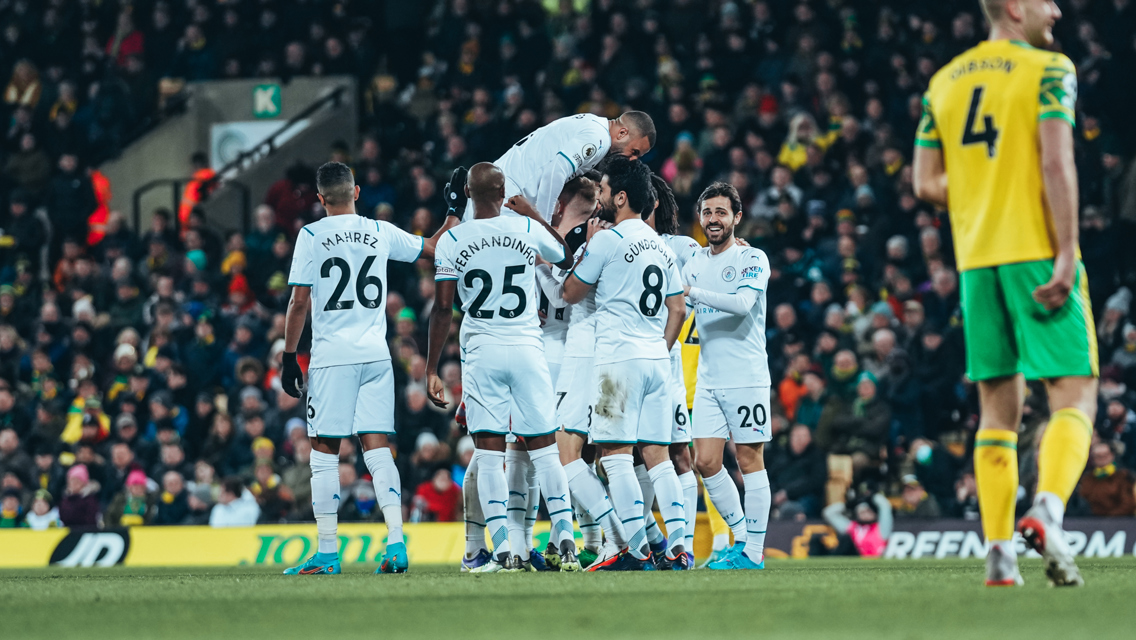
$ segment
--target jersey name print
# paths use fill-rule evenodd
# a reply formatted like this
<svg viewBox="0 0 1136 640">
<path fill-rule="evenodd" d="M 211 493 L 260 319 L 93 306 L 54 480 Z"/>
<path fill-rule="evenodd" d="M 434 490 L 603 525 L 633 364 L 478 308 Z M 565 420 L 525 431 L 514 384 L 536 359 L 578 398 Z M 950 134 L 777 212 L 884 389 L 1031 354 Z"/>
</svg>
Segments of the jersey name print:
<svg viewBox="0 0 1136 640">
<path fill-rule="evenodd" d="M 557 263 L 565 259 L 563 247 L 548 231 L 525 217 L 501 217 L 467 221 L 445 233 L 438 243 L 435 253 L 436 281 L 455 280 L 466 316 L 461 327 L 461 346 L 468 351 L 484 344 L 527 345 L 543 348 L 543 341 L 537 313 L 538 304 L 535 265 L 538 256 L 547 261 Z"/>
<path fill-rule="evenodd" d="M 290 285 L 311 287 L 312 313 L 312 368 L 358 364 L 390 359 L 386 336 L 387 260 L 414 262 L 421 254 L 424 243 L 423 237 L 411 235 L 386 222 L 372 220 L 356 215 L 327 216 L 303 227 L 297 237 L 289 278 Z"/>
</svg>

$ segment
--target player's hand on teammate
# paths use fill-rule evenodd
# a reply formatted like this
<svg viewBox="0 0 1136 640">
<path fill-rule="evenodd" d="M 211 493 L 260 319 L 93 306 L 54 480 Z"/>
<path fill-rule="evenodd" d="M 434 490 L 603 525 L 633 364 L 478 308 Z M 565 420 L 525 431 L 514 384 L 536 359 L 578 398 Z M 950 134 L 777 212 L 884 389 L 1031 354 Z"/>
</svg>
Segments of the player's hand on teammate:
<svg viewBox="0 0 1136 640">
<path fill-rule="evenodd" d="M 427 393 L 430 400 L 436 407 L 445 409 L 448 404 L 445 399 L 445 388 L 444 384 L 437 374 L 430 374 L 428 378 Z"/>
<path fill-rule="evenodd" d="M 743 238 L 735 236 L 735 244 L 744 247 L 750 247 L 751 245 Z"/>
<path fill-rule="evenodd" d="M 298 363 L 296 353 L 292 353 L 284 352 L 282 360 L 281 385 L 285 393 L 295 398 L 300 398 L 304 389 L 304 383 L 303 372 Z"/>
<path fill-rule="evenodd" d="M 539 218 L 540 214 L 535 209 L 529 201 L 522 195 L 517 194 L 511 197 L 505 202 L 504 206 L 520 215 L 531 218 Z"/>
<path fill-rule="evenodd" d="M 598 231 L 610 228 L 610 224 L 597 217 L 593 217 L 588 222 L 586 234 L 586 241 L 590 241 L 592 238 Z"/>
<path fill-rule="evenodd" d="M 1048 283 L 1034 288 L 1033 297 L 1035 301 L 1043 305 L 1047 311 L 1053 311 L 1062 307 L 1071 293 L 1076 272 L 1076 263 L 1074 255 L 1059 254 L 1054 261 L 1053 273 Z"/>
<path fill-rule="evenodd" d="M 447 215 L 452 215 L 460 217 L 464 212 L 468 198 L 465 190 L 468 174 L 468 170 L 464 167 L 458 166 L 452 173 L 449 181 L 445 186 L 443 197 L 449 208 Z"/>
</svg>

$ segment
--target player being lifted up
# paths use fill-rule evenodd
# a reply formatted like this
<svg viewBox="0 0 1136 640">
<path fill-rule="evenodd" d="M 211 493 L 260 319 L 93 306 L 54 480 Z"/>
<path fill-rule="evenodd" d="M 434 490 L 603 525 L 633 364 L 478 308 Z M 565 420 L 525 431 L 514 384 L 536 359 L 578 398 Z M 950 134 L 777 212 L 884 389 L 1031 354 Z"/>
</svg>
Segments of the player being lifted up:
<svg viewBox="0 0 1136 640">
<path fill-rule="evenodd" d="M 537 256 L 565 268 L 571 265 L 565 242 L 539 217 L 504 217 L 499 214 L 504 200 L 505 176 L 493 164 L 481 163 L 470 168 L 467 191 L 475 210 L 475 219 L 448 231 L 439 241 L 435 259 L 437 282 L 435 304 L 431 314 L 427 363 L 428 393 L 433 403 L 444 408 L 444 385 L 437 375 L 438 361 L 449 332 L 455 290 L 460 291 L 466 316 L 461 328 L 460 345 L 464 360 L 463 384 L 468 428 L 475 441 L 479 503 L 494 546 L 495 561 L 507 571 L 532 571 L 528 541 L 511 539 L 506 520 L 508 496 L 504 467 L 505 435 L 511 429 L 524 440 L 541 489 L 550 506 L 551 539 L 557 543 L 561 571 L 578 570 L 566 477 L 556 448 L 552 415 L 553 395 L 537 313 L 535 267 Z M 517 200 L 508 206 L 523 212 L 533 212 Z"/>
<path fill-rule="evenodd" d="M 677 340 L 670 350 L 672 413 L 672 431 L 669 452 L 683 490 L 686 517 L 685 546 L 689 554 L 693 554 L 697 510 L 698 482 L 693 470 L 693 462 L 690 449 L 691 436 L 686 401 L 687 394 L 684 382 L 684 370 L 681 341 Z M 677 269 L 681 274 L 689 259 L 702 249 L 698 242 L 688 236 L 678 235 L 678 206 L 670 187 L 662 177 L 653 174 L 651 178 L 657 197 L 654 212 L 646 221 L 656 230 L 675 256 Z M 651 509 L 651 499 L 645 499 L 646 509 Z"/>
<path fill-rule="evenodd" d="M 515 195 L 523 195 L 546 221 L 551 221 L 557 200 L 568 181 L 587 173 L 608 155 L 620 155 L 635 161 L 650 151 L 656 140 L 655 125 L 648 114 L 638 111 L 630 111 L 613 120 L 589 114 L 579 114 L 558 119 L 540 128 L 514 144 L 494 163 L 505 175 L 505 199 L 511 199 Z M 472 204 L 466 207 L 463 220 L 471 220 L 474 214 Z"/>
<path fill-rule="evenodd" d="M 698 200 L 699 222 L 711 246 L 698 251 L 687 263 L 683 273 L 688 305 L 693 306 L 700 347 L 693 412 L 693 430 L 697 466 L 711 499 L 733 531 L 736 545 L 720 560 L 707 565 L 712 569 L 764 569 L 763 550 L 771 503 L 770 486 L 763 459 L 765 443 L 771 440 L 772 431 L 769 419 L 771 381 L 765 339 L 765 290 L 770 271 L 767 257 L 761 250 L 736 244 L 733 231 L 742 218 L 742 202 L 734 186 L 717 181 L 706 188 Z M 745 488 L 745 510 L 733 480 L 721 463 L 727 437 L 734 442 Z"/>
<path fill-rule="evenodd" d="M 959 272 L 968 377 L 978 383 L 981 413 L 974 454 L 980 511 L 988 545 L 986 585 L 995 586 L 1022 584 L 1013 539 L 1013 522 L 1018 485 L 1017 430 L 1021 422 L 1026 379 L 1044 379 L 1051 413 L 1037 456 L 1038 480 L 1034 504 L 1017 526 L 1028 545 L 1045 557 L 1049 581 L 1061 587 L 1084 584 L 1062 528 L 1065 507 L 1086 465 L 1096 411 L 1098 354 L 1085 268 L 1078 255 L 1078 188 L 1073 139 L 1077 85 L 1076 70 L 1067 56 L 1039 48 L 1053 46 L 1052 26 L 1062 14 L 1053 0 L 981 0 L 991 26 L 989 39 L 961 54 L 935 74 L 924 97 L 924 113 L 916 135 L 913 180 L 916 196 L 944 207 L 948 205 Z"/>
<path fill-rule="evenodd" d="M 628 534 L 628 550 L 593 567 L 598 570 L 641 570 L 650 557 L 644 524 L 644 498 L 633 468 L 632 448 L 638 443 L 650 474 L 669 536 L 666 558 L 677 570 L 691 567 L 685 548 L 685 513 L 681 486 L 668 455 L 672 416 L 669 353 L 685 317 L 685 306 L 674 256 L 654 231 L 643 220 L 643 214 L 651 215 L 656 198 L 646 166 L 623 158 L 611 158 L 601 184 L 601 206 L 608 212 L 614 212 L 615 227 L 594 234 L 584 255 L 564 283 L 564 299 L 572 304 L 582 301 L 592 287 L 596 287 L 594 383 L 596 391 L 591 437 L 604 452 L 601 462 L 607 474 L 611 498 Z M 665 304 L 669 313 L 659 314 Z"/>
<path fill-rule="evenodd" d="M 386 337 L 387 260 L 414 262 L 422 256 L 431 257 L 438 238 L 458 220 L 450 216 L 438 234 L 427 240 L 407 233 L 390 224 L 355 215 L 355 201 L 360 195 L 349 167 L 333 161 L 320 167 L 317 173 L 317 195 L 328 216 L 303 227 L 297 238 L 289 279 L 293 288 L 286 316 L 282 382 L 283 391 L 298 398 L 305 388 L 303 373 L 297 362 L 296 350 L 310 307 L 312 314 L 312 349 L 307 388 L 308 434 L 311 440 L 311 489 L 318 539 L 318 552 L 302 564 L 284 571 L 290 575 L 341 574 L 338 555 L 337 516 L 340 500 L 338 453 L 341 439 L 358 435 L 388 532 L 387 546 L 379 571 L 385 573 L 405 573 L 408 563 L 402 532 L 401 482 L 387 440 L 394 431 L 394 379 Z"/>
</svg>

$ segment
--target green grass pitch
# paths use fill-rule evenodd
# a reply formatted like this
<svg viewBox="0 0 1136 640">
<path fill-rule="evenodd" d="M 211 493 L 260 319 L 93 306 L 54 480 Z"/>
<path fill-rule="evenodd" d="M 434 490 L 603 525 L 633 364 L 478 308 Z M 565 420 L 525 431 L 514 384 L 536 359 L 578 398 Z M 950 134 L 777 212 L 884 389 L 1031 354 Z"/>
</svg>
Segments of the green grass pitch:
<svg viewBox="0 0 1136 640">
<path fill-rule="evenodd" d="M 1024 589 L 982 587 L 983 565 L 977 561 L 770 560 L 764 572 L 710 572 L 468 575 L 449 567 L 415 567 L 405 576 L 373 576 L 355 567 L 342 576 L 284 577 L 275 570 L 256 568 L 171 569 L 12 570 L 0 572 L 0 615 L 5 637 L 14 638 L 364 638 L 574 638 L 780 638 L 1129 638 L 1136 618 L 1132 604 L 1136 588 L 1136 558 L 1081 561 L 1088 587 L 1077 590 L 1048 588 L 1039 561 L 1023 561 Z"/>
</svg>

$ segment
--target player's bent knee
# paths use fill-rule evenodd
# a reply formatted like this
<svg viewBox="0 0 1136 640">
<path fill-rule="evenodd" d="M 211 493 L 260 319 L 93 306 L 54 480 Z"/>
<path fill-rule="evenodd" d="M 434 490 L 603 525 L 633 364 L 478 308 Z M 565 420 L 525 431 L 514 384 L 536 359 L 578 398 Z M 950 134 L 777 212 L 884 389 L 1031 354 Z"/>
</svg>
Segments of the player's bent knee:
<svg viewBox="0 0 1136 640">
<path fill-rule="evenodd" d="M 1097 409 L 1097 401 L 1099 382 L 1097 378 L 1086 376 L 1070 376 L 1051 380 L 1046 383 L 1047 393 L 1051 412 L 1067 408 L 1075 408 L 1085 413 L 1091 419 L 1095 416 Z"/>
</svg>

